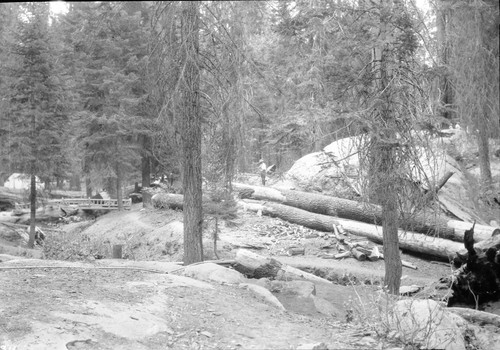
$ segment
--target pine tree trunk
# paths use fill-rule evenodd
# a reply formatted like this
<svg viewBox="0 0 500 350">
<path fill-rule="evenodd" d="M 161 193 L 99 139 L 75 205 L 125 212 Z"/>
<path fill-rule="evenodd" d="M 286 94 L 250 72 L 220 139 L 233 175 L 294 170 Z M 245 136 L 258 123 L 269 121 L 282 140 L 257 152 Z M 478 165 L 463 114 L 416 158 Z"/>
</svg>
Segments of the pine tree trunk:
<svg viewBox="0 0 500 350">
<path fill-rule="evenodd" d="M 485 121 L 484 123 L 485 116 L 479 116 L 481 119 L 478 124 L 479 124 L 479 131 L 477 137 L 478 148 L 479 158 L 479 163 L 481 180 L 481 184 L 484 190 L 491 188 L 493 183 L 490 163 L 489 154 L 489 140 L 487 127 Z"/>
<path fill-rule="evenodd" d="M 388 292 L 395 295 L 399 295 L 399 291 L 402 273 L 402 263 L 399 251 L 398 220 L 397 197 L 395 190 L 390 190 L 385 195 L 385 203 L 382 207 L 383 239 L 383 249 L 385 268 L 384 284 L 388 287 Z"/>
<path fill-rule="evenodd" d="M 30 191 L 30 230 L 28 244 L 28 248 L 33 248 L 34 246 L 36 231 L 36 176 L 34 172 L 35 170 L 35 161 L 31 161 L 31 166 Z"/>
<path fill-rule="evenodd" d="M 122 186 L 122 173 L 120 164 L 117 161 L 116 166 L 116 174 L 117 176 L 116 181 L 116 185 L 117 197 L 116 195 L 118 206 L 118 210 L 121 211 L 123 210 L 123 204 L 122 199 L 123 201 Z"/>
<path fill-rule="evenodd" d="M 87 198 L 91 198 L 92 196 L 92 190 L 91 185 L 90 178 L 87 176 L 85 180 L 86 194 Z"/>
<path fill-rule="evenodd" d="M 184 194 L 184 208 L 183 212 L 184 224 L 184 266 L 203 260 L 202 231 L 203 214 L 202 209 L 202 185 L 201 162 L 201 127 L 199 94 L 200 86 L 200 76 L 198 59 L 199 51 L 199 23 L 199 1 L 189 1 L 181 3 L 182 8 L 181 21 L 181 37 L 183 41 L 183 63 L 184 63 L 181 89 L 182 103 L 181 139 L 183 155 L 183 164 L 182 179 Z"/>
<path fill-rule="evenodd" d="M 146 188 L 150 187 L 151 172 L 150 159 L 148 155 L 143 155 L 141 160 L 142 188 Z"/>
<path fill-rule="evenodd" d="M 398 9 L 391 1 L 380 1 L 380 16 L 378 45 L 373 48 L 372 67 L 375 80 L 375 92 L 381 101 L 374 111 L 377 115 L 374 121 L 374 128 L 379 131 L 372 135 L 369 155 L 370 159 L 370 186 L 372 194 L 375 198 L 375 202 L 382 206 L 383 241 L 384 249 L 385 275 L 384 283 L 390 294 L 399 295 L 399 291 L 402 272 L 402 264 L 399 252 L 399 244 L 398 229 L 399 225 L 397 205 L 398 198 L 397 177 L 398 171 L 396 162 L 398 145 L 390 142 L 396 139 L 395 106 L 394 94 L 391 84 L 394 61 L 393 44 L 394 39 L 386 32 L 391 29 L 388 20 L 392 12 Z"/>
<path fill-rule="evenodd" d="M 438 77 L 439 81 L 437 94 L 438 94 L 440 105 L 440 115 L 444 118 L 451 121 L 453 117 L 451 110 L 453 103 L 453 92 L 450 80 L 448 75 L 449 57 L 449 46 L 447 38 L 447 21 L 450 10 L 446 8 L 446 5 L 443 0 L 438 0 L 438 12 L 436 16 L 437 28 L 438 61 L 442 73 Z"/>
</svg>

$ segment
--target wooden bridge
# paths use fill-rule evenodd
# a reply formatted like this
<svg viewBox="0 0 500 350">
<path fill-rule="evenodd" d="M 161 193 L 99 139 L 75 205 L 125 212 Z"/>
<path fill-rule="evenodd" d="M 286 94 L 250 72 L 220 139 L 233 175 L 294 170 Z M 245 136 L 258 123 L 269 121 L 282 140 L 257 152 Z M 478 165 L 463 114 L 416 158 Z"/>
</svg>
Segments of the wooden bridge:
<svg viewBox="0 0 500 350">
<path fill-rule="evenodd" d="M 96 199 L 74 198 L 65 198 L 63 199 L 52 200 L 48 201 L 47 205 L 57 205 L 60 207 L 69 207 L 81 209 L 98 210 L 118 210 L 118 199 Z M 127 210 L 131 210 L 132 200 L 130 199 L 123 199 L 122 202 L 123 209 Z M 28 202 L 23 204 L 17 204 L 15 209 L 30 209 L 30 205 Z"/>
</svg>

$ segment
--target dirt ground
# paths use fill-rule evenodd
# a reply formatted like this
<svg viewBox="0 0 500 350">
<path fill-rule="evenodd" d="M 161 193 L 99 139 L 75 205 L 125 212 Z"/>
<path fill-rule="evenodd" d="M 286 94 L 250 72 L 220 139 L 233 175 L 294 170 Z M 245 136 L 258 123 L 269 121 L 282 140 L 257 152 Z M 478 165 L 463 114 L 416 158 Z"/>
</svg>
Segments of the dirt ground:
<svg viewBox="0 0 500 350">
<path fill-rule="evenodd" d="M 335 282 L 316 286 L 316 295 L 330 302 L 336 311 L 328 316 L 318 312 L 311 301 L 282 293 L 274 293 L 288 311 L 281 311 L 261 300 L 249 291 L 233 286 L 201 282 L 181 276 L 179 261 L 182 257 L 182 213 L 171 210 L 143 209 L 141 204 L 135 204 L 130 211 L 108 213 L 95 219 L 46 227 L 50 234 L 44 247 L 48 260 L 15 259 L 5 255 L 0 258 L 0 349 L 240 349 L 294 349 L 302 345 L 322 342 L 332 349 L 392 348 L 390 343 L 376 335 L 374 330 L 353 320 L 353 313 L 380 301 L 380 287 L 384 273 L 384 261 L 366 261 L 321 259 L 321 255 L 335 249 L 332 238 L 327 235 L 286 223 L 278 219 L 258 216 L 254 213 L 240 212 L 233 225 L 222 224 L 216 251 L 219 259 L 233 259 L 238 248 L 250 248 L 258 254 L 273 257 L 284 263 L 309 271 Z M 403 259 L 417 266 L 417 270 L 403 268 L 403 286 L 418 285 L 428 297 L 443 292 L 437 289 L 439 277 L 450 276 L 451 269 L 444 264 L 431 262 L 403 253 Z M 124 258 L 137 263 L 137 269 L 116 267 L 117 259 L 110 268 L 112 245 L 122 244 Z M 208 220 L 204 239 L 205 259 L 216 259 L 212 240 L 213 223 Z M 305 247 L 305 255 L 288 256 L 286 252 L 290 246 Z M 54 260 L 56 256 L 67 261 Z"/>
</svg>

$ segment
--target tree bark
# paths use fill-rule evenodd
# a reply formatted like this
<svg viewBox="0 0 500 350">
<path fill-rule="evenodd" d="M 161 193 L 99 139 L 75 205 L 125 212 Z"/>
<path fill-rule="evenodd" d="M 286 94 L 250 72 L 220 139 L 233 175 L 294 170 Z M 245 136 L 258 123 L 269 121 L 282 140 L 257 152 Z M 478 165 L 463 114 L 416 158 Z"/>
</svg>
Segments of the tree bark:
<svg viewBox="0 0 500 350">
<path fill-rule="evenodd" d="M 328 215 L 367 223 L 380 225 L 382 221 L 382 210 L 380 206 L 368 203 L 359 202 L 345 199 L 300 191 L 271 188 L 269 187 L 253 186 L 237 183 L 233 183 L 233 188 L 241 193 L 245 193 L 247 198 L 270 201 L 298 208 L 319 214 Z M 454 220 L 439 216 L 413 215 L 408 220 L 401 222 L 400 228 L 411 231 L 462 242 L 464 237 L 464 232 L 472 226 L 472 223 L 468 223 Z M 491 237 L 497 228 L 484 225 L 476 225 L 475 230 L 475 240 L 480 241 Z"/>
<path fill-rule="evenodd" d="M 202 206 L 201 145 L 201 123 L 199 93 L 200 89 L 200 75 L 198 58 L 199 52 L 199 1 L 188 1 L 182 3 L 181 26 L 181 37 L 184 43 L 182 49 L 183 73 L 181 77 L 182 119 L 181 141 L 183 154 L 183 170 L 182 175 L 184 195 L 184 208 L 183 212 L 184 224 L 184 264 L 188 265 L 203 260 L 202 231 L 202 223 L 203 219 Z"/>
<path fill-rule="evenodd" d="M 479 156 L 479 162 L 481 181 L 482 189 L 485 190 L 491 189 L 493 183 L 491 169 L 489 154 L 489 140 L 487 127 L 485 119 L 488 118 L 485 116 L 479 116 L 480 120 L 478 122 L 479 127 L 479 131 L 477 135 L 478 150 Z"/>
<path fill-rule="evenodd" d="M 87 198 L 91 198 L 92 196 L 92 191 L 90 179 L 87 174 L 85 181 L 86 193 Z"/>
<path fill-rule="evenodd" d="M 450 9 L 445 8 L 448 7 L 443 0 L 439 0 L 437 4 L 436 25 L 437 29 L 438 61 L 438 65 L 441 69 L 441 73 L 438 78 L 438 91 L 437 91 L 439 102 L 438 114 L 450 122 L 454 117 L 452 113 L 453 99 L 453 91 L 449 76 L 449 44 L 447 38 L 447 25 Z"/>
<path fill-rule="evenodd" d="M 116 189 L 117 193 L 116 196 L 118 204 L 118 211 L 122 211 L 123 209 L 122 196 L 123 198 L 122 183 L 122 173 L 120 164 L 117 161 L 116 166 L 116 176 L 117 174 L 116 181 Z"/>
<path fill-rule="evenodd" d="M 36 176 L 34 172 L 35 166 L 34 161 L 32 161 L 31 168 L 30 191 L 30 230 L 28 244 L 28 248 L 33 248 L 35 240 L 36 232 Z"/>
<path fill-rule="evenodd" d="M 148 155 L 143 155 L 141 161 L 141 165 L 142 183 L 142 187 L 145 188 L 150 187 L 151 172 L 150 159 Z"/>
<path fill-rule="evenodd" d="M 80 175 L 78 174 L 74 174 L 71 176 L 70 183 L 70 190 L 80 191 L 81 190 L 81 186 Z"/>
</svg>

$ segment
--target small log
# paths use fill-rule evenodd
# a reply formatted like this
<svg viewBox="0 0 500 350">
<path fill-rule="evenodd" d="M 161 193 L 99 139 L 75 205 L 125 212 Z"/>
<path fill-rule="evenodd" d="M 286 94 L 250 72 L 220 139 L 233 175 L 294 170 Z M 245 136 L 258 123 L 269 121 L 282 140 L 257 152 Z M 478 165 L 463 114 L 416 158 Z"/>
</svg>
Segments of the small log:
<svg viewBox="0 0 500 350">
<path fill-rule="evenodd" d="M 256 278 L 256 279 L 265 277 L 270 278 L 283 280 L 298 279 L 304 279 L 312 282 L 331 283 L 327 280 L 306 272 L 282 263 L 275 259 L 265 257 L 243 249 L 239 249 L 236 254 L 234 269 L 251 278 Z"/>
<path fill-rule="evenodd" d="M 335 259 L 340 259 L 344 258 L 351 257 L 352 254 L 351 251 L 347 251 L 345 252 L 339 253 L 335 255 L 334 256 Z"/>
<path fill-rule="evenodd" d="M 371 261 L 375 261 L 383 257 L 378 248 L 379 247 L 374 247 L 368 256 L 368 259 Z"/>
<path fill-rule="evenodd" d="M 336 225 L 336 226 L 338 229 L 340 233 L 340 234 L 345 235 L 347 235 L 347 233 L 341 225 Z"/>
<path fill-rule="evenodd" d="M 360 261 L 364 261 L 367 260 L 367 256 L 356 248 L 353 248 L 351 251 L 353 255 L 356 259 Z"/>
<path fill-rule="evenodd" d="M 418 269 L 418 267 L 412 264 L 411 263 L 404 260 L 402 260 L 402 266 L 410 268 L 416 270 Z"/>
<path fill-rule="evenodd" d="M 337 227 L 337 225 L 333 225 L 334 233 L 334 235 L 337 241 L 343 243 L 344 241 L 344 239 L 340 237 L 339 231 Z"/>
<path fill-rule="evenodd" d="M 238 249 L 235 259 L 235 264 L 234 268 L 249 278 L 253 278 L 257 279 L 265 277 L 271 277 L 275 278 L 282 266 L 282 264 L 278 261 L 276 259 L 264 257 L 244 249 Z"/>
<path fill-rule="evenodd" d="M 331 284 L 331 282 L 327 280 L 312 274 L 291 266 L 283 264 L 281 269 L 278 272 L 277 279 L 286 281 L 290 280 L 299 279 L 303 279 L 311 282 L 318 283 L 324 283 Z"/>
<path fill-rule="evenodd" d="M 481 325 L 490 324 L 500 328 L 500 316 L 498 315 L 473 309 L 457 307 L 448 307 L 446 310 L 450 311 L 462 317 L 468 321 L 474 323 L 478 323 Z"/>
</svg>

